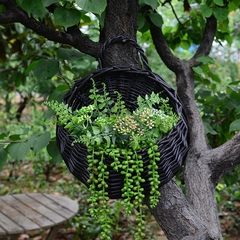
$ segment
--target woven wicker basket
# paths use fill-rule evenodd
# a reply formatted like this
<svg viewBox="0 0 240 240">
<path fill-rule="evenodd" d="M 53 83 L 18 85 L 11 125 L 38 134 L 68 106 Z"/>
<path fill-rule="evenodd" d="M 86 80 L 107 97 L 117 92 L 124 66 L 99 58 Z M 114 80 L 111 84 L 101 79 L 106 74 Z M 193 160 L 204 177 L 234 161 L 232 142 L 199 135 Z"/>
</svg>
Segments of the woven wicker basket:
<svg viewBox="0 0 240 240">
<path fill-rule="evenodd" d="M 151 94 L 151 92 L 160 93 L 163 98 L 168 98 L 170 104 L 176 113 L 180 114 L 181 118 L 175 127 L 170 131 L 168 135 L 161 139 L 157 143 L 161 155 L 161 159 L 158 163 L 158 169 L 160 177 L 161 185 L 165 184 L 175 175 L 182 165 L 184 159 L 188 150 L 188 129 L 185 115 L 182 104 L 174 89 L 173 89 L 159 76 L 151 71 L 148 65 L 147 59 L 143 51 L 135 41 L 125 37 L 119 36 L 108 41 L 104 44 L 100 53 L 98 70 L 86 76 L 82 79 L 76 82 L 72 89 L 63 97 L 63 102 L 71 106 L 73 110 L 79 109 L 83 106 L 92 105 L 92 100 L 88 96 L 90 95 L 89 91 L 92 87 L 92 83 L 91 79 L 94 79 L 97 88 L 102 92 L 102 83 L 104 82 L 111 97 L 115 102 L 116 98 L 114 91 L 118 90 L 126 104 L 126 106 L 131 112 L 137 108 L 136 100 L 139 95 L 143 97 L 147 94 Z M 73 146 L 72 143 L 75 139 L 61 126 L 57 126 L 57 145 L 65 162 L 71 173 L 87 186 L 89 176 L 87 156 L 87 149 L 83 144 L 75 143 Z M 129 67 L 115 66 L 106 68 L 102 68 L 102 60 L 105 49 L 112 43 L 126 42 L 136 48 L 139 54 L 145 69 L 141 69 L 133 67 Z M 111 157 L 106 157 L 105 162 L 107 164 L 110 175 L 107 181 L 108 185 L 108 193 L 110 198 L 121 198 L 122 193 L 121 190 L 123 186 L 123 175 L 113 170 L 110 165 L 112 161 Z M 143 149 L 137 152 L 142 156 L 144 163 L 144 171 L 141 176 L 147 180 L 142 184 L 145 194 L 148 194 L 150 190 L 150 184 L 148 180 L 148 168 L 149 158 L 147 153 L 147 149 Z"/>
</svg>

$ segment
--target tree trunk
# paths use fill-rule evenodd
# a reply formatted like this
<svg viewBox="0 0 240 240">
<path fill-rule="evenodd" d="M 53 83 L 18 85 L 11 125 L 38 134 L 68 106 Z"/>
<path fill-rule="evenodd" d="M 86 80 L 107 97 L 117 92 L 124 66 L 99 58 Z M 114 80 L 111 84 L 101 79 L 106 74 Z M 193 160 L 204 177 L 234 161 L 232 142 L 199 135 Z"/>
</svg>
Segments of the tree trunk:
<svg viewBox="0 0 240 240">
<path fill-rule="evenodd" d="M 174 179 L 160 189 L 161 195 L 158 206 L 154 209 L 149 209 L 156 220 L 164 231 L 168 239 L 173 240 L 196 240 L 221 239 L 221 233 L 217 210 L 217 206 L 215 196 L 215 186 L 211 180 L 211 172 L 208 166 L 204 164 L 203 158 L 196 154 L 203 149 L 207 149 L 205 138 L 203 125 L 198 111 L 195 104 L 194 91 L 194 80 L 192 70 L 187 63 L 177 60 L 177 64 L 174 64 L 174 57 L 171 57 L 171 62 L 176 69 L 177 83 L 183 85 L 179 88 L 179 92 L 180 97 L 185 98 L 185 103 L 187 106 L 187 115 L 189 115 L 190 129 L 191 139 L 195 139 L 190 149 L 190 153 L 186 162 L 185 172 L 186 196 L 184 195 Z M 109 0 L 106 12 L 104 27 L 100 38 L 102 43 L 112 37 L 121 35 L 136 39 L 137 23 L 137 7 L 138 1 L 118 0 Z M 126 44 L 118 44 L 109 48 L 105 55 L 104 66 L 119 65 L 125 65 L 130 66 L 139 65 L 138 57 L 135 50 L 130 46 Z M 194 126 L 198 126 L 198 131 L 194 131 L 191 135 L 191 122 Z M 161 45 L 161 39 L 158 38 L 159 44 Z"/>
<path fill-rule="evenodd" d="M 197 239 L 201 240 L 208 239 L 221 239 L 221 233 L 219 225 L 215 195 L 215 187 L 211 182 L 208 166 L 200 164 L 200 167 L 196 168 L 195 163 L 198 159 L 196 155 L 190 154 L 186 163 L 185 179 L 187 195 L 184 196 L 180 188 L 174 179 L 160 189 L 161 193 L 160 201 L 158 205 L 155 209 L 149 209 L 170 240 L 185 239 Z M 136 38 L 137 8 L 137 1 L 119 0 L 109 0 L 105 20 L 103 31 L 101 33 L 101 41 L 105 42 L 108 38 L 120 35 L 127 36 L 134 39 Z M 122 46 L 118 44 L 118 46 L 114 46 L 110 48 L 106 55 L 105 66 L 114 65 L 134 65 L 138 64 L 136 52 L 133 51 L 132 47 L 126 45 Z M 179 88 L 185 90 L 179 93 L 182 97 L 186 97 L 190 101 L 194 101 L 194 82 L 192 70 L 186 65 L 179 61 L 177 77 L 181 83 L 186 86 Z M 200 114 L 192 103 L 189 107 L 194 106 L 189 112 L 192 117 L 191 121 L 197 121 L 201 124 Z M 206 148 L 205 137 L 201 143 L 197 146 L 191 146 L 191 149 L 195 149 Z M 203 131 L 202 126 L 199 131 Z M 187 77 L 188 81 L 181 79 L 186 79 Z M 199 187 L 199 181 L 201 182 Z"/>
<path fill-rule="evenodd" d="M 138 11 L 138 0 L 108 0 L 107 5 L 104 24 L 103 30 L 101 32 L 100 37 L 100 41 L 103 43 L 110 38 L 118 36 L 124 36 L 136 40 L 137 27 Z M 140 62 L 136 51 L 131 45 L 127 44 L 117 44 L 110 46 L 107 50 L 104 55 L 104 66 L 106 67 L 114 65 L 129 66 L 140 66 Z"/>
</svg>

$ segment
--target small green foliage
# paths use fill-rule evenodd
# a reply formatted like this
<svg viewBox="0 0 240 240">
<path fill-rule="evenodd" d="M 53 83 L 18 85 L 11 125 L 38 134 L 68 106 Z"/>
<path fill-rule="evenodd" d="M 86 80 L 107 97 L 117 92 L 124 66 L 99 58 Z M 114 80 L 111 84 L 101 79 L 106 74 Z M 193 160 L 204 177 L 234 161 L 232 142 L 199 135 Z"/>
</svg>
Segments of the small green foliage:
<svg viewBox="0 0 240 240">
<path fill-rule="evenodd" d="M 110 216 L 109 199 L 107 190 L 108 186 L 107 181 L 109 177 L 109 172 L 105 162 L 105 157 L 112 157 L 111 168 L 124 176 L 124 184 L 122 190 L 122 196 L 126 214 L 128 215 L 132 214 L 135 208 L 138 212 L 136 216 L 137 226 L 135 237 L 136 240 L 142 239 L 145 235 L 144 231 L 145 225 L 143 210 L 144 189 L 141 185 L 147 180 L 142 177 L 144 170 L 144 165 L 142 157 L 138 152 L 140 149 L 148 148 L 149 163 L 148 168 L 150 186 L 150 205 L 152 208 L 157 205 L 160 194 L 159 190 L 160 182 L 160 177 L 158 171 L 158 163 L 160 160 L 160 154 L 156 142 L 167 134 L 176 124 L 179 120 L 179 116 L 176 115 L 168 103 L 168 99 L 161 98 L 159 94 L 153 93 L 144 97 L 138 96 L 137 101 L 138 107 L 132 113 L 128 110 L 124 102 L 120 93 L 116 92 L 116 102 L 111 99 L 103 82 L 103 94 L 100 94 L 93 79 L 89 98 L 93 100 L 92 104 L 74 111 L 67 105 L 53 101 L 45 102 L 56 114 L 58 124 L 64 126 L 75 138 L 74 144 L 78 142 L 85 144 L 88 149 L 88 168 L 90 175 L 88 182 L 91 195 L 89 199 L 91 216 L 97 219 L 102 228 L 101 239 L 110 239 L 110 231 L 112 223 Z"/>
<path fill-rule="evenodd" d="M 105 9 L 107 4 L 107 1 L 105 0 L 100 0 L 102 1 L 96 0 L 90 0 L 92 1 L 86 0 L 76 0 L 76 4 L 84 10 L 84 11 L 88 11 L 93 13 L 101 15 Z"/>
<path fill-rule="evenodd" d="M 52 78 L 59 70 L 59 61 L 55 59 L 46 59 L 42 58 L 44 59 L 39 60 L 35 66 L 34 69 L 34 73 L 37 79 L 41 81 L 43 80 Z"/>
<path fill-rule="evenodd" d="M 62 26 L 66 28 L 73 26 L 79 22 L 81 17 L 81 12 L 76 9 L 69 9 L 59 6 L 61 7 L 57 7 L 54 11 L 54 16 L 57 23 Z"/>
</svg>

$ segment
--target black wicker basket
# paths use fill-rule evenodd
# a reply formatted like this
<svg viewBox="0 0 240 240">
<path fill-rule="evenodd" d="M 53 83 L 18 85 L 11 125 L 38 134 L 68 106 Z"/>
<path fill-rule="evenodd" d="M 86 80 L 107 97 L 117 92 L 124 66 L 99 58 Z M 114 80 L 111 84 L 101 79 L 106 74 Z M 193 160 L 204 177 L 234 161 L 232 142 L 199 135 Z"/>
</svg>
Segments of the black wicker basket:
<svg viewBox="0 0 240 240">
<path fill-rule="evenodd" d="M 158 169 L 161 183 L 160 186 L 167 183 L 177 172 L 181 166 L 188 150 L 188 127 L 182 103 L 174 90 L 159 76 L 151 71 L 147 59 L 139 45 L 138 46 L 134 40 L 120 36 L 109 40 L 104 44 L 100 52 L 99 59 L 99 68 L 94 72 L 77 81 L 71 90 L 63 97 L 63 102 L 72 107 L 73 111 L 87 105 L 92 104 L 92 100 L 89 97 L 89 91 L 92 87 L 92 83 L 91 79 L 94 79 L 97 88 L 100 92 L 104 90 L 102 84 L 104 82 L 111 97 L 115 102 L 116 98 L 114 91 L 118 90 L 126 104 L 126 107 L 131 111 L 135 110 L 137 107 L 136 99 L 140 94 L 143 98 L 146 94 L 150 95 L 153 92 L 160 93 L 162 98 L 168 98 L 170 104 L 176 113 L 180 114 L 181 118 L 175 127 L 170 131 L 168 135 L 161 139 L 157 142 L 158 148 L 161 155 L 161 159 L 158 163 Z M 57 126 L 57 145 L 64 160 L 71 173 L 87 186 L 89 176 L 87 156 L 88 154 L 86 146 L 79 143 L 72 144 L 75 139 L 71 136 L 68 131 L 61 126 Z M 111 44 L 121 42 L 130 44 L 137 49 L 145 69 L 141 69 L 133 67 L 114 66 L 106 68 L 102 68 L 102 64 L 103 54 L 106 48 Z M 109 157 L 105 157 L 105 164 L 107 164 L 110 175 L 107 181 L 108 185 L 108 193 L 110 198 L 121 198 L 122 193 L 121 191 L 124 182 L 123 175 L 113 170 L 110 165 L 113 160 Z M 144 162 L 144 171 L 141 176 L 147 180 L 142 184 L 145 194 L 150 193 L 150 184 L 148 180 L 148 168 L 149 158 L 147 153 L 147 149 L 143 149 L 137 152 L 141 154 Z"/>
</svg>

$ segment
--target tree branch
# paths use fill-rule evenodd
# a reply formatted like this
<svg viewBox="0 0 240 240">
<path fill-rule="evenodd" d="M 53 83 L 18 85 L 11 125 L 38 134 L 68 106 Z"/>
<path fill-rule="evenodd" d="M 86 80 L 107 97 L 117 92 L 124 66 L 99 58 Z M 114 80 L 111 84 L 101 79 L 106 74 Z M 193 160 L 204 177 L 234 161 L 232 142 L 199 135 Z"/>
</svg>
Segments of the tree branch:
<svg viewBox="0 0 240 240">
<path fill-rule="evenodd" d="M 217 185 L 217 184 L 222 177 L 224 175 L 232 170 L 237 166 L 240 164 L 240 132 L 238 132 L 233 138 L 224 144 L 212 150 L 211 151 L 211 158 L 209 158 L 209 162 L 212 173 L 212 180 L 215 185 Z"/>
<path fill-rule="evenodd" d="M 170 0 L 169 2 L 168 2 L 170 6 L 175 17 L 180 25 L 183 26 L 183 25 L 178 17 L 176 12 Z"/>
<path fill-rule="evenodd" d="M 147 19 L 150 25 L 150 29 L 153 41 L 153 42 L 160 57 L 167 67 L 175 73 L 181 69 L 182 67 L 182 65 L 180 59 L 173 55 L 165 39 L 161 29 L 156 26 L 152 23 L 150 19 Z"/>
<path fill-rule="evenodd" d="M 173 55 L 170 49 L 160 28 L 156 27 L 150 20 L 148 20 L 150 24 L 150 28 L 154 44 L 159 55 L 168 68 L 173 71 L 176 75 L 177 79 L 177 90 L 180 97 L 182 101 L 185 106 L 186 113 L 188 117 L 188 121 L 190 128 L 189 127 L 190 135 L 190 142 L 192 147 L 194 147 L 191 151 L 203 151 L 207 149 L 207 145 L 204 127 L 203 123 L 196 104 L 194 90 L 194 77 L 192 68 L 189 61 L 183 61 Z"/>
<path fill-rule="evenodd" d="M 217 22 L 216 18 L 212 15 L 211 17 L 207 18 L 206 24 L 201 43 L 193 57 L 189 60 L 189 62 L 191 65 L 192 66 L 197 66 L 201 64 L 202 63 L 197 62 L 196 59 L 198 57 L 202 55 L 209 55 L 212 45 L 213 41 L 215 37 L 217 26 Z"/>
<path fill-rule="evenodd" d="M 38 34 L 47 38 L 52 41 L 70 45 L 82 52 L 90 55 L 97 58 L 101 45 L 102 44 L 94 42 L 87 37 L 83 35 L 80 31 L 76 26 L 74 27 L 68 28 L 67 32 L 61 32 L 57 31 L 42 23 L 31 17 L 29 17 L 27 13 L 18 6 L 14 0 L 0 0 L 0 2 L 6 7 L 7 11 L 0 14 L 0 24 L 7 24 L 11 23 L 18 22 L 22 24 L 26 27 L 32 30 Z"/>
<path fill-rule="evenodd" d="M 204 127 L 203 122 L 196 104 L 196 102 L 194 90 L 194 74 L 192 69 L 188 62 L 182 61 L 182 71 L 180 71 L 176 73 L 177 81 L 177 91 L 185 107 L 185 111 L 187 116 L 189 129 L 189 134 L 190 138 L 189 140 L 190 144 L 190 148 L 189 152 L 200 153 L 207 150 L 208 148 L 205 131 Z"/>
</svg>

